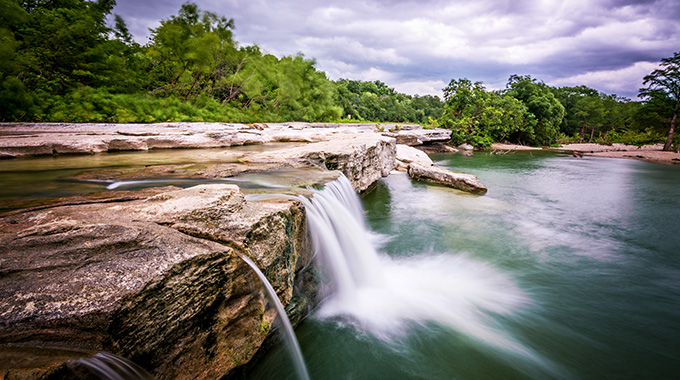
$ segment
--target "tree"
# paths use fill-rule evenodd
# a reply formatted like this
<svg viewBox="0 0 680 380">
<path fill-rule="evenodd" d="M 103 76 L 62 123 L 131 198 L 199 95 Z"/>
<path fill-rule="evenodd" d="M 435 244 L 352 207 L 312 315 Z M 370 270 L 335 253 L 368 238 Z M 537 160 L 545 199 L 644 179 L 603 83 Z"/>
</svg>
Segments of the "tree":
<svg viewBox="0 0 680 380">
<path fill-rule="evenodd" d="M 178 15 L 162 21 L 160 26 L 152 31 L 152 41 L 146 54 L 153 60 L 158 84 L 153 92 L 160 93 L 166 96 L 174 95 L 186 100 L 203 92 L 211 93 L 215 84 L 220 82 L 224 77 L 234 72 L 232 56 L 237 53 L 233 39 L 232 32 L 234 25 L 233 20 L 218 16 L 214 13 L 199 10 L 197 5 L 192 3 L 186 3 L 181 6 Z"/>
<path fill-rule="evenodd" d="M 511 75 L 504 94 L 511 96 L 524 103 L 534 122 L 532 135 L 528 143 L 543 145 L 553 143 L 557 138 L 559 127 L 562 122 L 565 113 L 565 109 L 550 90 L 548 86 L 541 82 L 538 82 L 529 76 L 525 76 Z"/>
<path fill-rule="evenodd" d="M 21 8 L 16 0 L 0 0 L 0 121 L 13 120 L 26 113 L 26 110 L 33 105 L 33 98 L 19 77 L 21 66 L 17 61 L 17 51 L 19 47 L 19 43 L 16 39 L 15 33 L 21 24 L 27 17 L 25 10 Z"/>
<path fill-rule="evenodd" d="M 469 79 L 450 80 L 449 85 L 444 89 L 445 103 L 443 116 L 439 119 L 438 124 L 452 130 L 452 139 L 455 144 L 469 143 L 475 146 L 489 146 L 492 142 L 513 139 L 531 138 L 533 131 L 526 107 L 518 99 L 496 92 L 488 92 L 480 81 L 473 84 Z"/>
<path fill-rule="evenodd" d="M 646 87 L 640 89 L 639 94 L 640 98 L 644 99 L 648 106 L 654 109 L 661 117 L 666 118 L 669 124 L 666 141 L 663 148 L 664 151 L 670 151 L 672 146 L 677 119 L 680 108 L 680 52 L 676 52 L 672 57 L 661 59 L 660 68 L 655 70 L 650 74 L 644 77 L 643 83 Z M 680 152 L 680 144 L 678 144 L 677 152 Z"/>
<path fill-rule="evenodd" d="M 88 1 L 84 0 L 70 0 L 68 1 L 27 1 L 22 3 L 27 13 L 26 21 L 21 24 L 17 33 L 21 45 L 19 54 L 23 69 L 22 77 L 25 85 L 32 90 L 41 90 L 50 95 L 63 95 L 80 85 L 99 86 L 106 84 L 108 77 L 105 72 L 110 70 L 107 64 L 107 49 L 105 48 L 110 30 L 106 25 L 106 18 L 115 5 L 115 1 L 109 0 Z"/>
</svg>

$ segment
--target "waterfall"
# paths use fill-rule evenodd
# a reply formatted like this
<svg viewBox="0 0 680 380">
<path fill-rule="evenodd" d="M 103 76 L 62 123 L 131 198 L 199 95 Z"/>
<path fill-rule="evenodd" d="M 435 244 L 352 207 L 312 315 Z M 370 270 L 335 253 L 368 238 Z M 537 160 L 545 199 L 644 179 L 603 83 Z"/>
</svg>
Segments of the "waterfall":
<svg viewBox="0 0 680 380">
<path fill-rule="evenodd" d="M 355 302 L 359 296 L 359 290 L 366 287 L 377 287 L 382 282 L 379 258 L 371 243 L 366 228 L 361 204 L 349 181 L 346 177 L 342 176 L 337 180 L 327 184 L 323 191 L 316 191 L 311 199 L 299 197 L 305 207 L 308 220 L 308 225 L 315 252 L 315 256 L 330 277 L 330 289 L 325 296 L 333 295 L 345 302 Z"/>
<path fill-rule="evenodd" d="M 71 372 L 71 376 L 74 378 L 110 380 L 152 380 L 153 378 L 149 373 L 129 360 L 120 357 L 106 352 L 100 352 L 91 357 L 79 359 L 69 362 L 68 366 Z"/>
<path fill-rule="evenodd" d="M 308 373 L 299 344 L 296 338 L 295 333 L 286 312 L 275 291 L 270 283 L 262 272 L 257 266 L 249 257 L 242 255 L 241 258 L 250 266 L 260 279 L 270 299 L 275 305 L 278 315 L 282 323 L 284 328 L 282 333 L 285 340 L 289 347 L 297 374 L 300 380 L 310 380 Z"/>
<path fill-rule="evenodd" d="M 520 309 L 533 306 L 531 301 L 508 276 L 483 262 L 458 252 L 432 253 L 418 252 L 409 257 L 394 258 L 379 252 L 371 243 L 370 232 L 366 226 L 359 197 L 354 191 L 346 177 L 342 176 L 337 180 L 327 184 L 323 190 L 315 190 L 311 199 L 299 197 L 305 206 L 316 259 L 328 280 L 328 291 L 316 313 L 319 319 L 331 319 L 350 324 L 377 337 L 389 341 L 404 334 L 415 325 L 425 326 L 430 322 L 434 322 L 474 338 L 480 343 L 503 350 L 532 361 L 541 361 L 539 355 L 524 346 L 503 330 L 497 317 L 511 317 Z"/>
</svg>

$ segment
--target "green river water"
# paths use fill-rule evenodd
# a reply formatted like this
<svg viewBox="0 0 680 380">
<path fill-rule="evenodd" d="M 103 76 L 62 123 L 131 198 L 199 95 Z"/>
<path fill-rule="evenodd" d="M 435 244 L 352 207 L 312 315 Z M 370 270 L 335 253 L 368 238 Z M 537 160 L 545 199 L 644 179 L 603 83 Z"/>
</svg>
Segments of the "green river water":
<svg viewBox="0 0 680 380">
<path fill-rule="evenodd" d="M 567 154 L 548 152 L 517 152 L 499 156 L 481 152 L 471 157 L 456 154 L 432 155 L 437 165 L 476 175 L 490 189 L 486 196 L 476 196 L 445 188 L 411 181 L 404 173 L 394 172 L 362 197 L 367 222 L 378 248 L 386 279 L 404 285 L 397 291 L 374 298 L 375 307 L 360 317 L 316 311 L 295 330 L 312 380 L 493 379 L 680 379 L 680 166 L 616 159 L 586 157 L 578 160 Z M 215 151 L 184 151 L 67 157 L 5 161 L 0 170 L 0 201 L 101 191 L 111 184 L 68 180 L 71 175 L 93 168 L 214 161 Z M 272 349 L 244 377 L 251 380 L 294 379 L 296 375 L 284 346 Z"/>
<path fill-rule="evenodd" d="M 418 290 L 419 302 L 408 301 L 405 308 L 428 310 L 395 310 L 407 293 L 389 295 L 383 314 L 372 324 L 357 322 L 353 316 L 310 317 L 296 330 L 312 379 L 636 379 L 680 379 L 680 167 L 630 160 L 587 157 L 580 159 L 554 152 L 519 152 L 498 156 L 482 152 L 470 157 L 455 154 L 431 156 L 439 166 L 476 175 L 490 189 L 486 196 L 475 196 L 441 187 L 412 182 L 405 174 L 394 172 L 361 198 L 370 228 L 384 237 L 379 251 L 388 266 L 401 261 L 409 267 L 394 275 Z M 245 378 L 252 379 L 295 379 L 284 346 L 270 352 Z"/>
</svg>

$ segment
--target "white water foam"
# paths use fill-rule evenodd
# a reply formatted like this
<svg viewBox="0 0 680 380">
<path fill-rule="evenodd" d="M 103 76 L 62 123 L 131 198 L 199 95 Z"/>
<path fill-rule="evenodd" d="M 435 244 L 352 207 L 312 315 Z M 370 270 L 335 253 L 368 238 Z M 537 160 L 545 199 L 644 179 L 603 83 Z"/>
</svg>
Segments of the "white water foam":
<svg viewBox="0 0 680 380">
<path fill-rule="evenodd" d="M 412 325 L 434 322 L 451 328 L 496 348 L 500 348 L 524 357 L 536 359 L 535 355 L 497 326 L 495 316 L 511 316 L 532 303 L 530 299 L 508 276 L 489 265 L 462 254 L 422 254 L 406 258 L 397 259 L 378 253 L 370 242 L 369 232 L 365 226 L 361 205 L 358 197 L 345 177 L 341 177 L 313 195 L 311 200 L 300 198 L 306 207 L 309 227 L 317 259 L 329 279 L 329 289 L 316 316 L 320 318 L 337 318 L 377 337 L 388 341 L 405 334 Z"/>
</svg>

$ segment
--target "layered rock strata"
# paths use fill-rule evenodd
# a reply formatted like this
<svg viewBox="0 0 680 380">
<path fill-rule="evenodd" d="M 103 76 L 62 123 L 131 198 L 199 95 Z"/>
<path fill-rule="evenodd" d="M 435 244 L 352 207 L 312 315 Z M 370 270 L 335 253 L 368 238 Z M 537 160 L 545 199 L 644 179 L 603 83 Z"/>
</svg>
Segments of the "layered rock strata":
<svg viewBox="0 0 680 380">
<path fill-rule="evenodd" d="M 443 129 L 425 129 L 416 125 L 393 125 L 318 123 L 231 124 L 225 123 L 169 123 L 147 124 L 120 124 L 0 123 L 0 157 L 7 158 L 30 155 L 87 154 L 117 151 L 127 151 L 178 148 L 212 148 L 271 143 L 276 142 L 313 142 L 337 140 L 366 133 L 373 134 L 386 127 L 393 129 L 389 136 L 401 140 L 413 140 L 411 145 L 434 141 L 444 141 L 449 139 L 451 132 Z"/>
<path fill-rule="evenodd" d="M 275 314 L 265 308 L 265 299 L 259 280 L 239 256 L 248 255 L 261 267 L 285 305 L 302 294 L 294 294 L 296 276 L 310 262 L 309 245 L 305 240 L 304 211 L 300 203 L 294 200 L 246 201 L 237 187 L 232 185 L 203 185 L 184 190 L 172 189 L 141 200 L 116 203 L 66 205 L 10 215 L 0 219 L 0 331 L 2 374 L 5 379 L 38 378 L 59 378 L 59 363 L 35 365 L 30 356 L 18 358 L 8 354 L 28 346 L 88 352 L 107 350 L 128 358 L 152 371 L 158 379 L 218 379 L 251 358 L 266 338 Z"/>
</svg>

